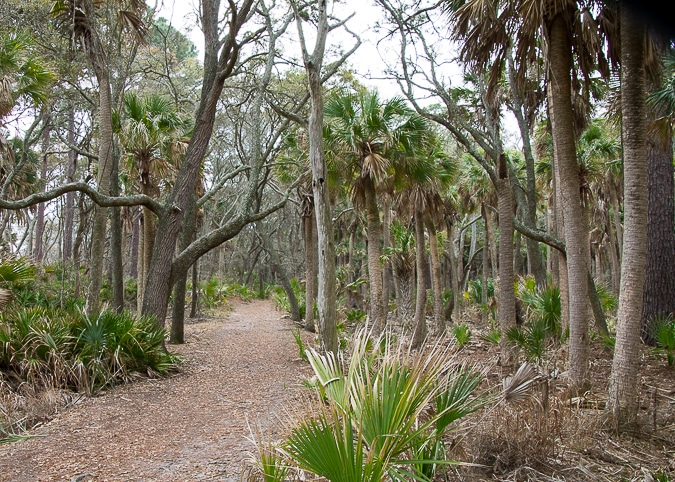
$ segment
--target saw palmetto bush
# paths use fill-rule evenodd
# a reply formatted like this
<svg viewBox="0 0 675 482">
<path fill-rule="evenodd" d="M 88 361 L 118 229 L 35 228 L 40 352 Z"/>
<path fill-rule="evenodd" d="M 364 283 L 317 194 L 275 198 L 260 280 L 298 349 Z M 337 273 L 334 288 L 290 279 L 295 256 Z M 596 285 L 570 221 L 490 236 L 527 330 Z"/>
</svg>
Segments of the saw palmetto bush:
<svg viewBox="0 0 675 482">
<path fill-rule="evenodd" d="M 166 374 L 176 366 L 176 358 L 164 350 L 163 344 L 165 333 L 163 329 L 157 329 L 150 320 L 143 318 L 139 319 L 128 313 L 103 312 L 96 317 L 91 318 L 79 311 L 72 312 L 58 308 L 33 307 L 14 309 L 0 314 L 0 369 L 13 380 L 45 388 L 65 388 L 91 392 L 112 383 L 128 380 L 133 373 L 156 374 Z"/>
<path fill-rule="evenodd" d="M 316 376 L 320 402 L 310 411 L 313 415 L 296 421 L 285 440 L 276 446 L 276 453 L 284 459 L 284 465 L 297 473 L 301 470 L 335 482 L 381 481 L 389 478 L 396 480 L 431 480 L 438 466 L 455 463 L 445 457 L 443 435 L 454 428 L 463 417 L 490 403 L 494 398 L 478 391 L 484 373 L 458 362 L 448 349 L 447 339 L 424 352 L 411 352 L 400 343 L 388 343 L 386 337 L 373 341 L 364 330 L 353 337 L 353 351 L 348 360 L 344 353 L 323 355 L 308 349 L 308 358 Z M 266 473 L 258 472 L 257 480 L 271 480 Z"/>
</svg>

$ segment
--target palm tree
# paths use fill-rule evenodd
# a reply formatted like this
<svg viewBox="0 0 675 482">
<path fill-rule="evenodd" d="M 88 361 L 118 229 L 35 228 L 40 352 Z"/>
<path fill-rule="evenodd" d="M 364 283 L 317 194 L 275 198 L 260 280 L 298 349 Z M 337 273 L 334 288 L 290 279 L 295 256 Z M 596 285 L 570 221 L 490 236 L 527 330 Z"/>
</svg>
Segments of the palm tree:
<svg viewBox="0 0 675 482">
<path fill-rule="evenodd" d="M 142 194 L 158 198 L 160 192 L 160 183 L 162 179 L 167 179 L 176 166 L 177 157 L 187 144 L 185 137 L 189 130 L 189 123 L 166 98 L 156 95 L 140 98 L 134 93 L 127 93 L 124 98 L 124 109 L 118 136 L 126 152 L 126 156 L 130 163 L 131 172 L 139 179 Z M 142 296 L 154 246 L 155 230 L 154 214 L 145 206 L 143 212 L 143 231 L 141 237 L 141 258 L 139 274 L 139 300 L 138 307 L 142 306 Z"/>
<path fill-rule="evenodd" d="M 621 94 L 622 130 L 624 157 L 625 200 L 625 230 L 615 350 L 608 389 L 607 410 L 620 425 L 635 424 L 638 410 L 639 380 L 640 330 L 646 268 L 647 238 L 647 205 L 648 199 L 646 141 L 645 62 L 645 25 L 623 5 L 620 9 L 621 35 Z"/>
<path fill-rule="evenodd" d="M 92 0 L 56 0 L 53 4 L 52 13 L 64 31 L 68 33 L 75 46 L 79 46 L 86 55 L 98 83 L 99 95 L 99 134 L 97 188 L 103 194 L 110 195 L 111 177 L 113 170 L 113 115 L 111 80 L 112 73 L 108 64 L 108 53 L 102 37 L 104 32 L 119 31 L 124 28 L 129 29 L 138 42 L 146 32 L 146 27 L 141 17 L 148 11 L 143 0 L 118 0 L 114 2 L 96 2 Z M 90 277 L 86 300 L 87 312 L 92 313 L 98 311 L 99 300 L 103 269 L 103 259 L 107 218 L 107 209 L 96 206 L 92 231 Z M 113 16 L 121 21 L 117 30 L 114 26 L 102 26 L 99 16 L 102 9 L 113 7 L 118 7 L 119 15 Z"/>
<path fill-rule="evenodd" d="M 457 10 L 456 31 L 465 42 L 462 57 L 480 69 L 490 66 L 488 94 L 496 89 L 509 52 L 514 52 L 515 72 L 523 76 L 527 69 L 523 67 L 541 55 L 539 50 L 543 45 L 548 71 L 548 104 L 551 123 L 556 172 L 556 185 L 560 192 L 559 205 L 564 216 L 564 233 L 567 249 L 570 327 L 569 373 L 573 384 L 580 385 L 587 381 L 588 359 L 588 325 L 586 303 L 588 292 L 588 263 L 589 253 L 588 230 L 579 194 L 579 180 L 575 142 L 589 105 L 591 82 L 579 82 L 598 69 L 605 75 L 609 74 L 607 61 L 600 34 L 610 35 L 611 24 L 605 20 L 603 10 L 595 17 L 591 2 L 536 0 L 503 1 L 467 0 Z M 573 91 L 579 101 L 573 109 Z M 572 73 L 575 79 L 573 90 Z M 539 37 L 543 30 L 544 38 Z M 457 7 L 457 1 L 451 5 Z"/>
<path fill-rule="evenodd" d="M 414 161 L 414 154 L 426 137 L 428 130 L 426 121 L 405 104 L 400 96 L 382 103 L 376 91 L 362 91 L 357 93 L 339 92 L 330 97 L 326 103 L 325 112 L 327 120 L 326 133 L 327 141 L 335 156 L 344 164 L 355 204 L 365 208 L 367 223 L 368 261 L 370 289 L 370 312 L 375 332 L 382 332 L 386 323 L 386 310 L 382 289 L 382 270 L 380 265 L 381 245 L 381 228 L 377 189 L 402 165 Z"/>
</svg>

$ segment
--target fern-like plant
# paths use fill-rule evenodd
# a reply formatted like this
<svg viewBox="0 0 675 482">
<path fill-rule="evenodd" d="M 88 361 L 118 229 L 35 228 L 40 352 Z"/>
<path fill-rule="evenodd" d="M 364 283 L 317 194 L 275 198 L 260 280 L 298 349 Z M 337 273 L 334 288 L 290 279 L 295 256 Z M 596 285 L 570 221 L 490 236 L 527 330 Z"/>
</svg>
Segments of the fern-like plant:
<svg viewBox="0 0 675 482">
<path fill-rule="evenodd" d="M 665 352 L 668 366 L 671 367 L 675 365 L 675 317 L 672 313 L 670 315 L 656 319 L 654 324 L 653 335 L 656 342 L 659 347 L 660 351 Z"/>
<path fill-rule="evenodd" d="M 451 331 L 455 339 L 457 346 L 461 348 L 467 344 L 471 338 L 472 334 L 471 330 L 468 325 L 464 324 L 457 324 L 452 327 Z"/>
</svg>

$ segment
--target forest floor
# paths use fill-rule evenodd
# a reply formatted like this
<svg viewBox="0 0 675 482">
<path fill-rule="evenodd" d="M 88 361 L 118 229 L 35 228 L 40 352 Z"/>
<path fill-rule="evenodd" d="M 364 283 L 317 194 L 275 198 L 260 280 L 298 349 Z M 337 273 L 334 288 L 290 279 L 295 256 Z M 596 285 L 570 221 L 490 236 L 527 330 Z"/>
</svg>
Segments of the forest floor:
<svg viewBox="0 0 675 482">
<path fill-rule="evenodd" d="M 237 302 L 231 310 L 217 310 L 208 317 L 189 321 L 186 325 L 186 344 L 169 348 L 185 358 L 179 374 L 161 379 L 143 379 L 108 391 L 96 397 L 72 400 L 49 421 L 31 430 L 32 438 L 0 446 L 0 481 L 181 481 L 204 480 L 237 481 L 245 471 L 248 454 L 256 449 L 250 440 L 252 426 L 273 439 L 285 431 L 293 414 L 300 411 L 309 392 L 302 384 L 312 374 L 310 366 L 299 358 L 292 332 L 294 324 L 268 301 Z M 566 355 L 564 346 L 550 355 L 544 364 L 549 374 L 544 396 L 516 405 L 505 403 L 467 417 L 456 431 L 448 435 L 449 456 L 474 465 L 450 467 L 438 480 L 631 481 L 675 481 L 675 369 L 666 367 L 664 357 L 643 348 L 641 363 L 642 392 L 639 431 L 619 435 L 602 423 L 612 353 L 596 339 L 591 346 L 591 389 L 577 397 L 567 392 L 563 376 L 557 374 L 556 365 L 564 368 Z M 485 388 L 498 389 L 508 372 L 498 365 L 498 347 L 480 338 L 483 327 L 466 317 L 474 335 L 464 348 L 455 347 L 457 360 L 488 368 Z M 302 332 L 303 340 L 311 346 L 313 334 Z"/>
<path fill-rule="evenodd" d="M 292 333 L 293 323 L 276 310 L 271 301 L 255 301 L 248 303 L 238 303 L 233 311 L 219 310 L 206 319 L 190 320 L 185 326 L 186 344 L 169 348 L 185 357 L 180 373 L 167 378 L 145 379 L 107 391 L 99 396 L 81 399 L 44 425 L 31 431 L 33 438 L 0 446 L 0 481 L 146 481 L 239 480 L 248 451 L 254 451 L 249 427 L 259 426 L 263 434 L 273 433 L 283 425 L 284 407 L 307 392 L 300 383 L 312 373 L 309 365 L 301 360 Z"/>
</svg>

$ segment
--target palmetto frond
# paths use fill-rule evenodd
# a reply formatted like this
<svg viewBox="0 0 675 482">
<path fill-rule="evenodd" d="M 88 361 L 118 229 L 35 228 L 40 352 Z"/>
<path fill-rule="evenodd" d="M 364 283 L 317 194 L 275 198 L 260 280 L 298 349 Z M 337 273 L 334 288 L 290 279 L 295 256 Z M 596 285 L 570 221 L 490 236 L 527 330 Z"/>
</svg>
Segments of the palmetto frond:
<svg viewBox="0 0 675 482">
<path fill-rule="evenodd" d="M 0 36 L 0 122 L 13 108 L 20 98 L 26 98 L 37 105 L 47 100 L 50 86 L 56 77 L 45 62 L 33 53 L 29 37 L 24 34 L 5 33 Z"/>
</svg>

